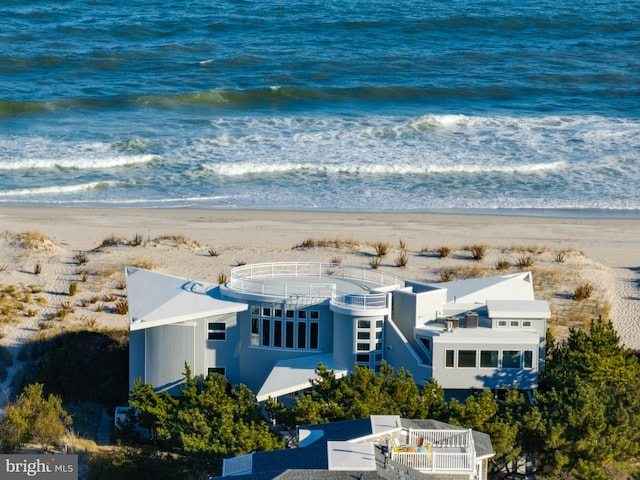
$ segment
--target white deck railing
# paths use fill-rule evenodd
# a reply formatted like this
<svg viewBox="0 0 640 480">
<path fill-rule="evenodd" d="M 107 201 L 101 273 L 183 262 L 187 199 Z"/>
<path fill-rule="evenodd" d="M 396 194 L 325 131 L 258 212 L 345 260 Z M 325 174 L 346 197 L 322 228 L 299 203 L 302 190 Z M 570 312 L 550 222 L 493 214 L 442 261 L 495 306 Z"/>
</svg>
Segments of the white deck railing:
<svg viewBox="0 0 640 480">
<path fill-rule="evenodd" d="M 286 279 L 286 277 L 294 279 L 304 277 L 333 279 L 337 279 L 359 283 L 362 288 L 374 288 L 400 287 L 404 286 L 404 279 L 394 274 L 361 266 L 351 266 L 314 262 L 276 262 L 269 263 L 246 265 L 233 268 L 230 273 L 229 288 L 244 293 L 287 298 L 294 296 L 299 296 L 330 299 L 333 303 L 355 308 L 383 308 L 387 306 L 387 295 L 383 293 L 371 293 L 359 294 L 340 292 L 335 282 L 298 281 Z"/>
<path fill-rule="evenodd" d="M 402 451 L 391 450 L 391 459 L 415 469 L 434 472 L 472 472 L 475 468 L 475 448 L 471 430 L 417 430 L 409 429 L 408 446 Z M 428 451 L 407 451 L 409 445 L 417 449 L 415 445 L 421 445 Z"/>
</svg>

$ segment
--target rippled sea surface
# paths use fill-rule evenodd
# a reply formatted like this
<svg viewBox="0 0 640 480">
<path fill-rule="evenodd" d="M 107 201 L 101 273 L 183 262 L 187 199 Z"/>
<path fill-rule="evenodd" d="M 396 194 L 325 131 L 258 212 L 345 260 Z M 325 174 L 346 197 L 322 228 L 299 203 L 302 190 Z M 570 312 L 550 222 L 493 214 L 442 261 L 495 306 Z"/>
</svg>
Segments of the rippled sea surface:
<svg viewBox="0 0 640 480">
<path fill-rule="evenodd" d="M 66 1 L 2 1 L 0 40 L 0 205 L 109 206 L 361 210 L 478 210 L 534 212 L 541 208 L 564 212 L 595 211 L 640 217 L 640 2 L 605 1 L 390 1 L 230 0 L 210 1 L 74 0 Z"/>
</svg>

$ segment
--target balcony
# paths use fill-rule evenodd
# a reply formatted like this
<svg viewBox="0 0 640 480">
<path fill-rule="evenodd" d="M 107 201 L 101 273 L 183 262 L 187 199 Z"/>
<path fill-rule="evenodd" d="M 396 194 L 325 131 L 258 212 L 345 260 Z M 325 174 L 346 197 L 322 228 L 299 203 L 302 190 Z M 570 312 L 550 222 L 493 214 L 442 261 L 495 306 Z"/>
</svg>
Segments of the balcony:
<svg viewBox="0 0 640 480">
<path fill-rule="evenodd" d="M 475 466 L 475 449 L 471 430 L 416 430 L 410 429 L 407 436 L 395 437 L 389 441 L 390 459 L 414 469 L 426 472 L 453 473 L 461 473 L 470 474 L 474 472 Z"/>
</svg>

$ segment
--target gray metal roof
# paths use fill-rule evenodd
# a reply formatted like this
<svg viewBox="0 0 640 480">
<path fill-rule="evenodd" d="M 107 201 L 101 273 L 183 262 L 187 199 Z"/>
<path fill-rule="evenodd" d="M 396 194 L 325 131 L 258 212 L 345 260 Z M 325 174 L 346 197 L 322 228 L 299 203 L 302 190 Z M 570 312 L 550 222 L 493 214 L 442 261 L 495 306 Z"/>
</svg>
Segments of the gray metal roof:
<svg viewBox="0 0 640 480">
<path fill-rule="evenodd" d="M 130 330 L 139 330 L 169 324 L 182 322 L 210 316 L 240 312 L 248 309 L 248 304 L 226 301 L 221 298 L 218 285 L 189 280 L 183 278 L 152 271 L 128 267 L 125 270 L 130 322 Z"/>
</svg>

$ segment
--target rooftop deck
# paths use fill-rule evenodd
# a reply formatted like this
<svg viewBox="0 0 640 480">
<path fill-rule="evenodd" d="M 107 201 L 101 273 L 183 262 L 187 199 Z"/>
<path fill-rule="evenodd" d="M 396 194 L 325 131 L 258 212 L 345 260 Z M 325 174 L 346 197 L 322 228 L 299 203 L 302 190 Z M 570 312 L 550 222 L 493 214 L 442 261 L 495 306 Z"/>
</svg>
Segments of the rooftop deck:
<svg viewBox="0 0 640 480">
<path fill-rule="evenodd" d="M 229 289 L 246 294 L 281 298 L 302 297 L 330 299 L 332 303 L 347 306 L 351 308 L 382 308 L 387 306 L 387 295 L 383 292 L 404 286 L 404 280 L 396 275 L 362 266 L 344 266 L 339 264 L 299 262 L 275 262 L 234 267 L 230 273 L 230 280 L 227 285 Z"/>
<path fill-rule="evenodd" d="M 475 465 L 475 448 L 471 430 L 419 430 L 409 429 L 407 436 L 401 436 L 390 439 L 389 443 L 390 459 L 414 469 L 429 472 L 473 472 Z"/>
</svg>

